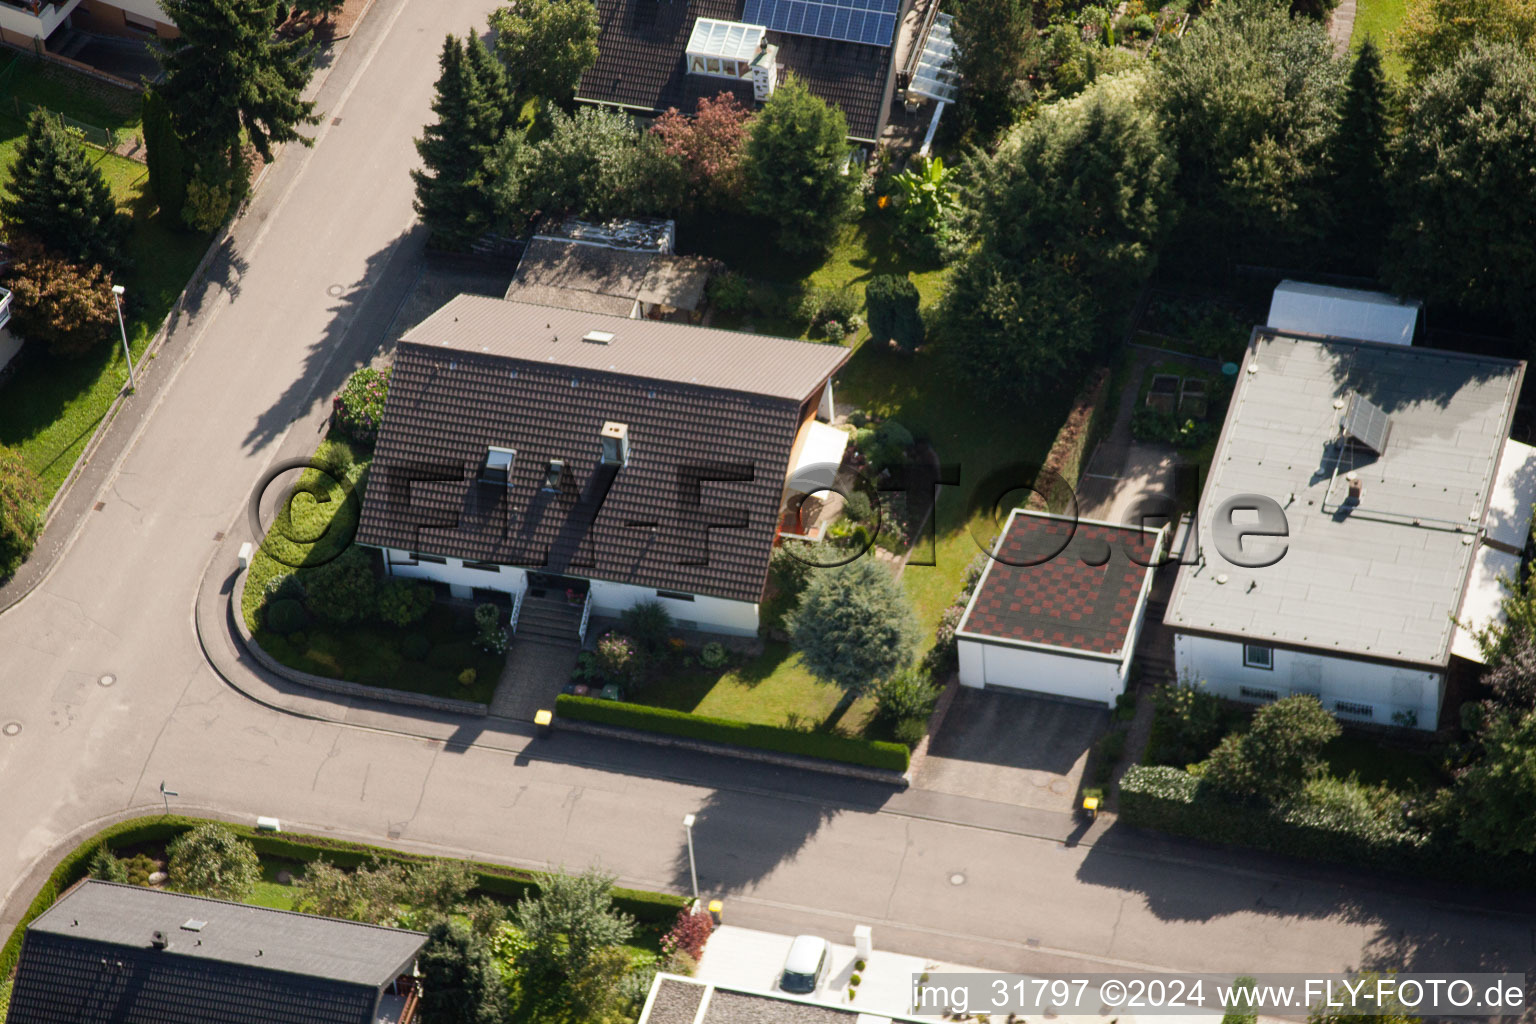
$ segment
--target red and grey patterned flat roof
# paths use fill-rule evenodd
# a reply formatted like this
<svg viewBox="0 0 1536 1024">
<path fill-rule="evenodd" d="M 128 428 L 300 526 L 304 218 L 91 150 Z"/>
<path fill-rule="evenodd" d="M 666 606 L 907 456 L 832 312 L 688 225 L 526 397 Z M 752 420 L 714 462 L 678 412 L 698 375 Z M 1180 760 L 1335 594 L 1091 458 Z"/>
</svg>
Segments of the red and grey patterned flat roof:
<svg viewBox="0 0 1536 1024">
<path fill-rule="evenodd" d="M 975 636 L 1102 655 L 1119 655 L 1125 650 L 1151 569 L 1139 562 L 1153 562 L 1159 538 L 1156 530 L 1074 520 L 1017 509 L 1011 516 L 960 629 Z"/>
</svg>

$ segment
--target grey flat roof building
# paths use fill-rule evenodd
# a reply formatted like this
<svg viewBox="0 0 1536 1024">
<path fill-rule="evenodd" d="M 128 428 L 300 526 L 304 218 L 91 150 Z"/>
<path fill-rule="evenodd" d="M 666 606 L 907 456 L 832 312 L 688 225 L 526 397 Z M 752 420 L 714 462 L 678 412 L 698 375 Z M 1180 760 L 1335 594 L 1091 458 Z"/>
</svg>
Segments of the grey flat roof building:
<svg viewBox="0 0 1536 1024">
<path fill-rule="evenodd" d="M 1422 666 L 1447 665 L 1453 632 L 1521 385 L 1524 363 L 1390 344 L 1289 336 L 1260 328 L 1250 341 L 1197 513 L 1203 563 L 1180 567 L 1164 622 L 1174 629 Z M 1269 567 L 1249 568 L 1227 561 L 1212 542 L 1212 517 L 1226 500 L 1245 494 L 1263 495 L 1283 505 L 1289 532 L 1285 556 Z M 1359 395 L 1377 407 L 1387 420 L 1369 428 L 1380 454 L 1343 431 Z M 1351 501 L 1349 473 L 1356 474 L 1360 495 Z M 1246 543 L 1259 546 L 1277 542 L 1260 538 Z"/>
<path fill-rule="evenodd" d="M 422 933 L 264 908 L 88 879 L 64 895 L 27 927 L 7 1024 L 104 1024 L 122 1022 L 170 1024 L 372 1024 L 378 1019 L 382 990 L 403 973 L 409 973 L 426 938 Z"/>
</svg>

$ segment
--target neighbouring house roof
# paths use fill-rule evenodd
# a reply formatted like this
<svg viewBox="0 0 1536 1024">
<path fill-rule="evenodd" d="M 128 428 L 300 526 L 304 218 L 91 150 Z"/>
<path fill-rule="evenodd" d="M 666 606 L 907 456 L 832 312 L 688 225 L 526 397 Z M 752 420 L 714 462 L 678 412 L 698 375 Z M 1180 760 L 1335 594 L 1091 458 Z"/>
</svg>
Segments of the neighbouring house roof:
<svg viewBox="0 0 1536 1024">
<path fill-rule="evenodd" d="M 1001 534 L 960 626 L 960 632 L 983 638 L 1119 658 L 1133 639 L 1133 625 L 1144 603 L 1160 543 L 1159 530 L 1069 518 L 1015 508 Z"/>
<path fill-rule="evenodd" d="M 1197 511 L 1203 562 L 1180 567 L 1164 621 L 1173 628 L 1421 666 L 1442 667 L 1448 663 L 1455 623 L 1475 557 L 1524 371 L 1524 363 L 1392 344 L 1298 338 L 1259 328 L 1250 342 Z M 1268 568 L 1246 568 L 1227 561 L 1212 542 L 1211 523 L 1222 502 L 1248 494 L 1267 496 L 1283 506 L 1289 531 L 1285 556 Z M 1344 419 L 1359 394 L 1388 418 L 1383 452 L 1342 441 Z M 1364 490 L 1358 505 L 1347 505 L 1346 473 L 1356 472 Z"/>
<path fill-rule="evenodd" d="M 698 258 L 614 248 L 538 236 L 528 243 L 506 295 L 507 299 L 622 316 L 631 316 L 636 301 L 690 311 L 699 305 L 709 274 L 709 262 Z"/>
<path fill-rule="evenodd" d="M 1391 294 L 1285 280 L 1274 289 L 1267 325 L 1279 331 L 1411 345 L 1422 304 L 1415 300 L 1403 300 Z"/>
<path fill-rule="evenodd" d="M 738 990 L 692 979 L 663 974 L 656 977 L 637 1024 L 889 1024 L 923 1019 L 837 1008 L 797 997 Z"/>
<path fill-rule="evenodd" d="M 700 98 L 709 98 L 730 91 L 749 108 L 755 105 L 751 83 L 687 73 L 683 57 L 697 18 L 740 21 L 743 0 L 598 0 L 599 30 L 599 59 L 583 76 L 576 94 L 580 101 L 621 105 L 644 115 L 658 114 L 672 107 L 692 114 Z M 851 138 L 872 142 L 879 136 L 881 108 L 889 80 L 891 48 L 768 32 L 767 40 L 778 47 L 777 61 L 786 73 L 796 74 L 818 96 L 844 110 Z"/>
<path fill-rule="evenodd" d="M 1451 649 L 1454 655 L 1483 664 L 1484 658 L 1475 635 L 1480 628 L 1504 623 L 1503 600 L 1508 592 L 1503 581 L 1518 581 L 1522 557 L 1530 536 L 1533 507 L 1536 503 L 1536 448 L 1513 440 L 1505 440 L 1485 521 L 1485 535 L 1478 547 L 1474 564 L 1458 614 Z"/>
<path fill-rule="evenodd" d="M 9 1024 L 89 1024 L 140 1020 L 170 1024 L 372 1024 L 380 989 L 410 969 L 427 936 L 422 933 L 250 906 L 134 886 L 88 880 L 67 893 L 27 927 L 11 1002 Z M 154 949 L 151 939 L 157 930 L 170 941 L 165 949 Z"/>
<path fill-rule="evenodd" d="M 843 348 L 661 322 L 623 318 L 461 295 L 406 336 L 399 347 L 361 515 L 359 542 L 475 561 L 542 567 L 554 572 L 753 602 L 761 597 L 789 461 L 797 431 L 828 378 L 849 358 Z M 480 483 L 478 470 L 491 444 L 517 450 L 510 486 Z M 628 426 L 630 457 L 622 468 L 601 465 L 600 432 L 609 421 Z M 550 462 L 563 461 L 564 477 L 555 491 L 543 489 Z M 593 331 L 612 334 L 605 344 L 581 340 Z"/>
</svg>

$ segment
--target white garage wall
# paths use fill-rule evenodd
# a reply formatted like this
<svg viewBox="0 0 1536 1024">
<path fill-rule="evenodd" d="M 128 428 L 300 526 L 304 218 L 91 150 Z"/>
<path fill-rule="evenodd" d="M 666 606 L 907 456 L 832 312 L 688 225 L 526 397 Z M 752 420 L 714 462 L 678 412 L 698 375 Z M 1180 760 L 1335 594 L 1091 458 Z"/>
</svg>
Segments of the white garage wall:
<svg viewBox="0 0 1536 1024">
<path fill-rule="evenodd" d="M 1175 665 L 1180 680 L 1203 681 L 1212 692 L 1231 699 L 1258 703 L 1298 693 L 1314 693 L 1325 707 L 1342 721 L 1392 725 L 1395 712 L 1412 713 L 1418 729 L 1431 731 L 1436 727 L 1444 686 L 1443 673 L 1396 667 L 1355 659 L 1273 648 L 1273 669 L 1267 670 L 1243 665 L 1243 643 L 1181 633 L 1175 637 Z M 1369 713 L 1356 713 L 1336 706 L 1340 701 L 1369 708 Z"/>
<path fill-rule="evenodd" d="M 960 664 L 959 678 L 962 685 L 978 688 L 989 685 L 1101 703 L 1113 708 L 1116 698 L 1124 691 L 1124 678 L 1119 660 L 1086 658 L 1030 648 L 972 640 L 961 636 L 957 643 Z"/>
</svg>

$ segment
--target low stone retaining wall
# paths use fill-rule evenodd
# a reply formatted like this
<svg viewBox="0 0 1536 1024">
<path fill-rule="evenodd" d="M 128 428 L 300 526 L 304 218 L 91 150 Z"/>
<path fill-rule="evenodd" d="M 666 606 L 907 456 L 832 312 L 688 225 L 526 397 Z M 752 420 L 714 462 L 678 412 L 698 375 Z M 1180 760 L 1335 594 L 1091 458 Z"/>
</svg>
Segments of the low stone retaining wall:
<svg viewBox="0 0 1536 1024">
<path fill-rule="evenodd" d="M 245 649 L 269 671 L 292 682 L 336 695 L 361 698 L 458 714 L 464 714 L 484 717 L 489 714 L 489 705 L 471 701 L 440 697 L 340 680 L 299 671 L 278 661 L 265 651 L 255 639 L 240 608 L 249 570 L 242 570 L 238 575 L 230 598 L 229 611 Z"/>
</svg>

